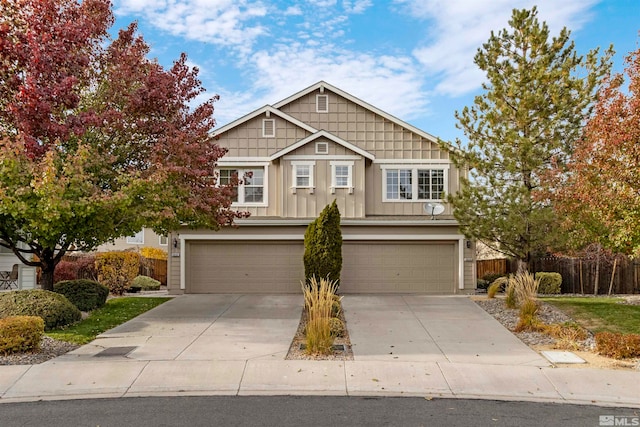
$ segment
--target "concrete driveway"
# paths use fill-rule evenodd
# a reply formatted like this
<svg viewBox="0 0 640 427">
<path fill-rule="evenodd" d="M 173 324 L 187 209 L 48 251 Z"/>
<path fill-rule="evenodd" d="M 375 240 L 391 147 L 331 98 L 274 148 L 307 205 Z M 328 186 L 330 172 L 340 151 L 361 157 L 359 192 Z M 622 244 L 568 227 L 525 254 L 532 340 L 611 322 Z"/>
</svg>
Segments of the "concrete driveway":
<svg viewBox="0 0 640 427">
<path fill-rule="evenodd" d="M 499 365 L 515 365 L 548 366 L 548 361 L 532 350 L 466 296 L 385 295 L 381 296 L 365 295 L 347 295 L 342 299 L 355 360 L 362 361 L 441 362 Z"/>
</svg>

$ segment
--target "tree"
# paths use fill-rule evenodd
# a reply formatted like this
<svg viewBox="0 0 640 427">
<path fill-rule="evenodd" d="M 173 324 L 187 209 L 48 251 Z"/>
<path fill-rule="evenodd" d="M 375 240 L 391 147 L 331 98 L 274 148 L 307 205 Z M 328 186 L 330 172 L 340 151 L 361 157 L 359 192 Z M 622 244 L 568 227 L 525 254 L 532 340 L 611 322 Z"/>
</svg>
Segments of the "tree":
<svg viewBox="0 0 640 427">
<path fill-rule="evenodd" d="M 149 48 L 132 24 L 111 41 L 107 31 L 114 21 L 109 0 L 2 0 L 0 17 L 0 245 L 10 248 L 23 263 L 42 268 L 42 288 L 52 290 L 54 269 L 66 252 L 73 250 L 91 250 L 101 244 L 119 237 L 133 234 L 146 225 L 163 234 L 184 224 L 216 229 L 243 214 L 230 209 L 232 188 L 212 186 L 213 166 L 226 151 L 212 142 L 208 133 L 215 123 L 212 114 L 215 97 L 194 108 L 189 105 L 204 91 L 197 77 L 198 70 L 188 68 L 184 53 L 169 70 L 146 58 Z"/>
<path fill-rule="evenodd" d="M 550 38 L 546 23 L 539 24 L 536 7 L 531 10 L 514 10 L 509 23 L 510 27 L 492 35 L 476 54 L 474 61 L 486 74 L 487 82 L 483 84 L 484 94 L 475 97 L 473 106 L 456 113 L 458 124 L 470 141 L 465 149 L 460 140 L 456 140 L 457 150 L 450 151 L 455 164 L 470 168 L 470 179 L 462 179 L 462 189 L 449 197 L 462 232 L 469 238 L 480 240 L 492 248 L 519 260 L 521 268 L 526 268 L 533 253 L 543 252 L 560 237 L 555 229 L 557 218 L 548 200 L 537 196 L 545 187 L 540 177 L 554 164 L 563 164 L 572 150 L 572 143 L 578 139 L 584 122 L 590 113 L 598 84 L 610 68 L 611 49 L 598 61 L 598 49 L 589 52 L 585 57 L 577 55 L 566 28 L 556 37 Z M 584 70 L 587 74 L 583 77 L 577 73 Z"/>
<path fill-rule="evenodd" d="M 317 279 L 326 278 L 339 283 L 342 264 L 342 236 L 340 226 L 340 213 L 335 200 L 331 204 L 326 206 L 316 219 L 308 226 L 305 232 L 304 240 L 305 250 L 304 255 L 305 277 L 308 279 L 314 277 Z"/>
<path fill-rule="evenodd" d="M 566 228 L 583 237 L 577 244 L 599 243 L 612 251 L 638 257 L 640 252 L 640 168 L 640 48 L 626 57 L 625 73 L 628 77 L 628 89 L 623 75 L 615 73 L 601 88 L 593 116 L 588 120 L 583 137 L 577 140 L 575 150 L 565 169 L 556 169 L 554 174 L 556 190 L 553 194 L 554 203 L 558 212 L 565 218 L 564 224 Z"/>
</svg>

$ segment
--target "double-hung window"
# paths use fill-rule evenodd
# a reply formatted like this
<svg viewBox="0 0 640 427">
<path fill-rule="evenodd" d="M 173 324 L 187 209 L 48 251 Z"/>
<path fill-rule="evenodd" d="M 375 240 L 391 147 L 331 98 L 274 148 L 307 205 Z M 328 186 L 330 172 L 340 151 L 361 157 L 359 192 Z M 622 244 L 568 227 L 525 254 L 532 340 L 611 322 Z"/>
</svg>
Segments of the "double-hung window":
<svg viewBox="0 0 640 427">
<path fill-rule="evenodd" d="M 383 168 L 383 184 L 384 186 L 383 201 L 387 202 L 396 201 L 413 201 L 442 200 L 445 194 L 447 182 L 446 167 L 433 166 L 429 165 L 428 167 L 421 166 L 415 167 L 394 167 L 392 166 Z"/>
<path fill-rule="evenodd" d="M 354 161 L 331 161 L 331 190 L 333 194 L 337 188 L 345 188 L 349 189 L 349 193 L 353 191 L 353 169 Z"/>
<path fill-rule="evenodd" d="M 264 167 L 255 167 L 253 168 L 220 168 L 218 181 L 219 185 L 229 185 L 233 183 L 235 176 L 239 181 L 231 200 L 239 205 L 262 205 L 266 203 L 265 184 L 266 180 Z"/>
<path fill-rule="evenodd" d="M 310 188 L 313 192 L 314 186 L 314 171 L 315 161 L 292 161 L 292 177 L 293 183 L 292 187 L 295 194 L 295 188 Z"/>
</svg>

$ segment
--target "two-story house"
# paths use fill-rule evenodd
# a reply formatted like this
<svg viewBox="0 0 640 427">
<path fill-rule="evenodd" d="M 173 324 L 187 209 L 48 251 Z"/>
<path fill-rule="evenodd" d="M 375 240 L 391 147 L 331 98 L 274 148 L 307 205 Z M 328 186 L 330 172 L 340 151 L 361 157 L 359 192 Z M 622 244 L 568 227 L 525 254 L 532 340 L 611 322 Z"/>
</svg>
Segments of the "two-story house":
<svg viewBox="0 0 640 427">
<path fill-rule="evenodd" d="M 300 292 L 303 277 L 303 236 L 307 226 L 325 206 L 335 199 L 340 209 L 343 238 L 343 264 L 340 293 L 412 293 L 445 294 L 468 293 L 475 289 L 473 244 L 462 236 L 444 197 L 458 189 L 461 171 L 453 165 L 446 150 L 441 149 L 436 138 L 325 82 L 321 81 L 273 105 L 267 105 L 214 131 L 219 144 L 230 150 L 217 164 L 220 183 L 224 184 L 235 174 L 244 179 L 237 189 L 234 207 L 252 213 L 250 218 L 237 221 L 239 228 L 228 227 L 218 231 L 181 229 L 169 237 L 169 289 L 171 293 L 277 293 Z M 444 205 L 444 212 L 438 214 L 438 204 Z"/>
</svg>

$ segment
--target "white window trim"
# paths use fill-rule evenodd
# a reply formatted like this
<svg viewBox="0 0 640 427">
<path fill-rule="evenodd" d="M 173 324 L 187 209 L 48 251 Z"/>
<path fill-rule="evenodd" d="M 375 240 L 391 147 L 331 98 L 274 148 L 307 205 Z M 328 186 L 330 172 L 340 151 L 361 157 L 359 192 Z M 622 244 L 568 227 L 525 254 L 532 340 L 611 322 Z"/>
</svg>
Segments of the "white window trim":
<svg viewBox="0 0 640 427">
<path fill-rule="evenodd" d="M 426 169 L 433 170 L 443 170 L 443 181 L 444 194 L 449 194 L 449 184 L 448 180 L 449 172 L 449 164 L 436 164 L 432 163 L 418 164 L 413 163 L 409 164 L 381 164 L 380 167 L 382 171 L 382 201 L 385 203 L 422 203 L 432 201 L 443 202 L 445 199 L 418 199 L 418 180 L 417 171 Z M 387 169 L 398 169 L 411 170 L 412 182 L 412 199 L 387 199 Z"/>
<path fill-rule="evenodd" d="M 231 206 L 234 207 L 268 207 L 268 163 L 264 162 L 256 162 L 255 164 L 251 164 L 235 162 L 226 162 L 224 163 L 220 162 L 217 169 L 233 169 L 237 170 L 239 180 L 242 181 L 244 176 L 249 170 L 262 168 L 264 169 L 263 192 L 263 202 L 233 202 Z M 244 184 L 240 184 L 238 187 L 238 200 L 244 200 Z"/>
<path fill-rule="evenodd" d="M 126 239 L 126 243 L 129 244 L 140 244 L 140 245 L 144 244 L 144 229 L 143 229 L 138 232 L 132 236 L 127 236 Z M 137 239 L 138 235 L 140 235 L 140 239 L 139 240 Z"/>
<path fill-rule="evenodd" d="M 335 194 L 335 190 L 341 188 L 346 188 L 349 190 L 349 194 L 353 194 L 354 189 L 353 184 L 353 173 L 354 161 L 330 161 L 331 171 L 331 185 L 330 189 L 332 194 Z M 346 186 L 338 186 L 336 183 L 336 166 L 348 166 L 348 182 Z"/>
<path fill-rule="evenodd" d="M 315 189 L 314 182 L 315 161 L 291 161 L 292 169 L 292 184 L 291 188 L 292 190 L 292 194 L 296 194 L 296 189 L 309 189 L 311 194 L 313 194 Z M 309 166 L 309 186 L 297 186 L 297 166 Z"/>
<path fill-rule="evenodd" d="M 329 143 L 326 141 L 320 141 L 315 143 L 315 154 L 328 155 L 329 153 Z M 320 148 L 322 145 L 324 148 L 322 151 Z"/>
<path fill-rule="evenodd" d="M 320 94 L 316 95 L 316 112 L 319 113 L 328 113 L 329 111 L 329 99 L 327 94 Z M 319 107 L 320 105 L 320 101 L 319 101 L 322 96 L 326 99 L 326 109 L 322 111 Z"/>
<path fill-rule="evenodd" d="M 161 246 L 168 246 L 168 236 L 164 236 L 160 235 L 159 237 L 158 244 Z M 164 238 L 164 242 L 163 244 L 163 240 Z"/>
<path fill-rule="evenodd" d="M 262 137 L 267 138 L 271 138 L 275 137 L 276 129 L 275 123 L 275 119 L 263 119 L 262 122 Z M 271 134 L 267 134 L 266 131 L 266 123 L 271 121 L 272 125 L 273 133 Z"/>
</svg>

